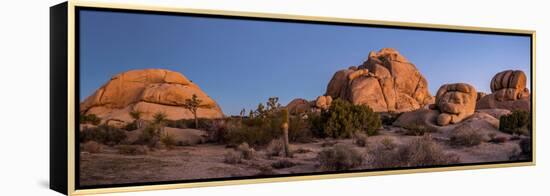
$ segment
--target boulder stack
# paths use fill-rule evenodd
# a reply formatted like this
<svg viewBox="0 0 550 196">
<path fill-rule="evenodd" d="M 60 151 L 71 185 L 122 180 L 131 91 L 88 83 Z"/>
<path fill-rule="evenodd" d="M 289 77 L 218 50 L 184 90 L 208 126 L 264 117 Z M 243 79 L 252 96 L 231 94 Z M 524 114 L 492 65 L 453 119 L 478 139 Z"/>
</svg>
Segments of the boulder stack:
<svg viewBox="0 0 550 196">
<path fill-rule="evenodd" d="M 377 112 L 402 112 L 411 111 L 425 106 L 433 102 L 433 98 L 428 90 L 428 85 L 427 81 L 418 70 L 415 65 L 410 62 L 397 51 L 390 48 L 385 48 L 377 52 L 370 52 L 368 59 L 362 65 L 338 71 L 334 74 L 327 87 L 325 95 L 330 96 L 334 99 L 340 98 L 351 102 L 356 105 L 363 104 L 367 105 Z"/>
<path fill-rule="evenodd" d="M 476 107 L 478 109 L 498 109 L 517 110 L 521 110 L 530 111 L 530 95 L 529 90 L 526 86 L 527 82 L 527 78 L 524 72 L 519 70 L 507 70 L 498 73 L 492 78 L 490 86 L 492 93 L 481 98 L 479 100 Z"/>
</svg>

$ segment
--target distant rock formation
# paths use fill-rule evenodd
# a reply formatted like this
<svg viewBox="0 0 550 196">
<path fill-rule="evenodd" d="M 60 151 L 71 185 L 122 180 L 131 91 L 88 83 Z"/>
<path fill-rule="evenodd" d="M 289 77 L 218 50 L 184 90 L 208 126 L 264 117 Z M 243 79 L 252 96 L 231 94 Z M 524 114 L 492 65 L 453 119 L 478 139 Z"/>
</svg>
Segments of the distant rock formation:
<svg viewBox="0 0 550 196">
<path fill-rule="evenodd" d="M 288 109 L 289 113 L 294 115 L 297 114 L 305 113 L 311 111 L 312 106 L 311 102 L 301 98 L 297 98 L 288 103 L 286 107 Z"/>
<path fill-rule="evenodd" d="M 94 114 L 105 120 L 114 120 L 127 122 L 131 122 L 132 118 L 129 114 L 130 111 L 139 111 L 143 113 L 143 119 L 151 119 L 154 114 L 158 112 L 164 112 L 168 119 L 188 119 L 193 118 L 192 113 L 183 107 L 185 100 L 191 98 L 193 94 L 197 95 L 198 99 L 202 100 L 197 112 L 197 116 L 201 118 L 219 118 L 223 117 L 222 111 L 215 101 L 206 94 L 195 84 L 190 81 L 180 73 L 172 71 L 160 69 L 145 69 L 143 70 L 134 70 L 122 73 L 115 76 L 109 81 L 80 103 L 80 110 L 81 114 Z"/>
<path fill-rule="evenodd" d="M 377 112 L 386 112 L 390 111 L 397 112 L 402 112 L 411 111 L 433 103 L 434 99 L 428 91 L 428 84 L 426 80 L 413 64 L 395 50 L 390 48 L 385 48 L 377 52 L 369 52 L 368 60 L 358 67 L 353 66 L 343 70 L 338 71 L 334 74 L 327 87 L 326 94 L 334 99 L 340 98 L 351 102 L 358 105 L 363 104 L 367 105 Z"/>
<path fill-rule="evenodd" d="M 436 95 L 435 105 L 430 106 L 430 109 L 437 109 L 442 113 L 438 116 L 436 121 L 438 125 L 443 126 L 450 124 L 455 124 L 472 115 L 475 111 L 477 95 L 478 95 L 476 89 L 472 86 L 468 84 L 462 83 L 458 83 L 454 84 L 446 84 L 440 87 Z"/>
<path fill-rule="evenodd" d="M 517 110 L 521 110 L 530 111 L 530 107 L 531 105 L 529 89 L 526 88 L 527 80 L 526 76 L 524 72 L 519 70 L 508 70 L 497 73 L 492 79 L 490 85 L 492 93 L 481 98 L 478 100 L 476 108 L 479 109 L 498 109 Z"/>
</svg>

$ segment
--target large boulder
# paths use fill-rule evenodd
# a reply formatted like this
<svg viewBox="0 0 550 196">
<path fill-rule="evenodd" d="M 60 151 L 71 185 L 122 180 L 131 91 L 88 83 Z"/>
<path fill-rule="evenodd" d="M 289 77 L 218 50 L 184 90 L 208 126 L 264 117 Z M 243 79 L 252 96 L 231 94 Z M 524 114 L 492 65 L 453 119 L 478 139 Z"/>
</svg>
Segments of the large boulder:
<svg viewBox="0 0 550 196">
<path fill-rule="evenodd" d="M 326 95 L 330 96 L 334 99 L 340 98 L 351 102 L 356 105 L 363 104 L 367 105 L 377 112 L 400 112 L 411 111 L 433 103 L 434 100 L 428 90 L 428 85 L 427 81 L 418 70 L 415 65 L 410 62 L 397 51 L 390 48 L 385 48 L 377 52 L 370 52 L 367 60 L 362 65 L 338 71 L 334 74 L 327 87 Z"/>
<path fill-rule="evenodd" d="M 437 119 L 437 125 L 444 126 L 450 124 L 455 124 L 472 115 L 475 111 L 477 95 L 476 89 L 472 86 L 468 84 L 462 83 L 456 83 L 454 84 L 446 84 L 440 87 L 436 95 L 436 100 L 434 105 L 432 109 L 438 109 L 441 113 Z"/>
<path fill-rule="evenodd" d="M 332 97 L 330 96 L 318 96 L 315 102 L 315 107 L 321 109 L 325 110 L 329 108 L 332 102 Z"/>
<path fill-rule="evenodd" d="M 94 114 L 106 121 L 111 120 L 126 122 L 132 121 L 132 117 L 128 114 L 132 111 L 139 111 L 143 113 L 142 119 L 151 119 L 154 114 L 158 112 L 164 112 L 168 119 L 190 119 L 194 117 L 191 112 L 183 107 L 185 100 L 191 98 L 194 94 L 202 101 L 197 111 L 197 116 L 201 118 L 219 118 L 223 117 L 222 111 L 218 104 L 197 86 L 180 73 L 172 71 L 160 69 L 146 69 L 142 70 L 134 70 L 118 74 L 88 97 L 84 101 L 80 103 L 80 114 Z"/>
<path fill-rule="evenodd" d="M 527 80 L 526 76 L 524 72 L 519 70 L 508 70 L 497 73 L 492 79 L 490 85 L 492 93 L 481 98 L 477 103 L 476 109 L 494 109 L 521 110 L 530 111 L 531 104 L 530 97 L 529 89 L 526 88 Z"/>
<path fill-rule="evenodd" d="M 309 111 L 311 111 L 312 105 L 310 102 L 304 99 L 300 98 L 296 98 L 287 104 L 286 108 L 288 109 L 289 113 L 294 115 L 297 114 L 305 113 Z"/>
</svg>

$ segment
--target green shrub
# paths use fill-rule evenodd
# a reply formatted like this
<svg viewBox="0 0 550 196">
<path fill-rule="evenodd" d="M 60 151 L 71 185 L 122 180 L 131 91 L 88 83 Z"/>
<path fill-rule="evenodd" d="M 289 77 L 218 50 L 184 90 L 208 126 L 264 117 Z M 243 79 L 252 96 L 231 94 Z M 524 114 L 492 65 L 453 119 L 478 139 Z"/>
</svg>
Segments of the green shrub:
<svg viewBox="0 0 550 196">
<path fill-rule="evenodd" d="M 290 117 L 289 128 L 289 141 L 292 142 L 301 142 L 303 143 L 310 142 L 312 139 L 313 134 L 312 133 L 308 126 L 308 122 L 304 119 L 303 120 L 300 116 Z"/>
<path fill-rule="evenodd" d="M 112 146 L 113 145 L 119 144 L 125 140 L 127 136 L 126 135 L 124 130 L 111 126 L 104 124 L 99 126 L 90 128 L 84 128 L 80 133 L 79 132 L 80 142 L 95 141 L 99 143 Z"/>
<path fill-rule="evenodd" d="M 324 111 L 321 116 L 324 125 L 323 127 L 324 135 L 336 138 L 348 138 L 352 136 L 355 131 L 363 131 L 369 135 L 376 135 L 378 130 L 381 126 L 381 121 L 379 115 L 366 105 L 354 105 L 351 103 L 337 98 L 331 105 L 328 111 Z"/>
<path fill-rule="evenodd" d="M 344 170 L 348 170 L 360 166 L 363 162 L 363 158 L 359 152 L 352 148 L 344 145 L 335 145 L 334 147 L 322 150 L 318 155 L 318 159 L 320 163 L 321 169 L 326 170 L 335 171 Z"/>
<path fill-rule="evenodd" d="M 165 123 L 166 127 L 178 128 L 183 129 L 189 129 L 187 128 L 195 129 L 195 123 L 194 119 L 181 119 L 179 120 L 165 120 Z M 215 121 L 218 119 L 212 119 L 198 118 L 198 124 L 200 128 L 206 128 L 210 127 L 214 120 Z"/>
<path fill-rule="evenodd" d="M 393 150 L 397 146 L 393 140 L 392 138 L 388 137 L 384 137 L 380 142 L 380 143 L 384 149 L 389 150 Z"/>
<path fill-rule="evenodd" d="M 128 131 L 132 131 L 138 129 L 136 121 L 132 121 L 134 122 L 129 123 L 124 126 L 124 130 Z"/>
<path fill-rule="evenodd" d="M 85 115 L 87 114 L 81 114 L 79 118 L 80 124 L 88 124 L 99 125 L 101 122 L 101 118 L 97 117 L 95 114 L 91 114 Z"/>
<path fill-rule="evenodd" d="M 531 126 L 531 117 L 530 112 L 526 111 L 519 110 L 515 110 L 510 114 L 501 116 L 500 119 L 500 124 L 499 129 L 504 132 L 506 133 L 513 134 L 520 134 L 527 135 L 532 127 Z"/>
<path fill-rule="evenodd" d="M 411 124 L 404 127 L 402 127 L 406 129 L 405 134 L 406 135 L 417 136 L 421 136 L 427 133 L 429 133 L 431 132 L 426 126 L 418 124 Z"/>
<path fill-rule="evenodd" d="M 380 117 L 383 125 L 392 125 L 402 113 L 391 112 L 387 112 L 385 113 L 381 113 Z"/>
</svg>

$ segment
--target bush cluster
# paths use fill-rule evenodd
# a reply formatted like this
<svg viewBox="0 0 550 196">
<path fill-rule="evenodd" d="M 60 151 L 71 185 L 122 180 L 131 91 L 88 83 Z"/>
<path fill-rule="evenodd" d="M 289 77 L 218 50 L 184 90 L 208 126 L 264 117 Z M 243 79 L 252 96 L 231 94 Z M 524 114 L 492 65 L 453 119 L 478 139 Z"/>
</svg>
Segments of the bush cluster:
<svg viewBox="0 0 550 196">
<path fill-rule="evenodd" d="M 363 158 L 361 154 L 353 148 L 343 145 L 336 145 L 333 147 L 322 150 L 318 155 L 318 159 L 322 170 L 327 170 L 331 171 L 348 170 L 360 166 L 363 162 Z"/>
<path fill-rule="evenodd" d="M 500 122 L 499 128 L 501 131 L 512 134 L 519 134 L 528 135 L 532 125 L 531 124 L 531 117 L 530 112 L 521 110 L 515 110 L 510 114 L 501 116 L 500 119 L 499 124 Z"/>
<path fill-rule="evenodd" d="M 321 135 L 336 138 L 350 138 L 355 132 L 360 131 L 364 132 L 368 135 L 376 135 L 379 128 L 381 128 L 381 123 L 380 116 L 369 107 L 366 105 L 356 105 L 341 99 L 335 99 L 327 111 L 323 111 L 321 115 L 321 123 L 323 123 L 323 130 Z"/>
<path fill-rule="evenodd" d="M 97 117 L 95 114 L 91 114 L 85 115 L 87 114 L 81 114 L 79 117 L 80 124 L 88 124 L 99 125 L 101 122 L 101 118 Z"/>
<path fill-rule="evenodd" d="M 124 141 L 127 137 L 124 130 L 111 126 L 104 124 L 98 126 L 97 127 L 85 128 L 80 132 L 79 138 L 82 143 L 90 141 L 95 141 L 99 143 L 112 146 L 113 145 L 119 144 Z"/>
</svg>

